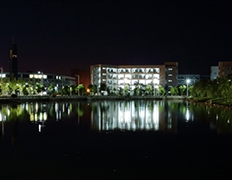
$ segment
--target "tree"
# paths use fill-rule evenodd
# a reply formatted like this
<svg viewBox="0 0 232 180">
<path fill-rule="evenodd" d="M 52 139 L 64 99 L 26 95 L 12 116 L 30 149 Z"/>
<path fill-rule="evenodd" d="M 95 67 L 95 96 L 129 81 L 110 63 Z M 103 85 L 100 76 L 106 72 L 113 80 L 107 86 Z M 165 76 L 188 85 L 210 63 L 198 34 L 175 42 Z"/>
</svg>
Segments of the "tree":
<svg viewBox="0 0 232 180">
<path fill-rule="evenodd" d="M 90 93 L 93 95 L 95 95 L 97 92 L 97 85 L 90 84 L 89 86 L 88 84 L 88 89 L 90 89 Z"/>
<path fill-rule="evenodd" d="M 118 91 L 120 96 L 123 96 L 123 88 L 121 87 L 120 86 Z"/>
<path fill-rule="evenodd" d="M 127 96 L 130 94 L 130 85 L 129 84 L 125 84 L 124 89 L 124 95 Z"/>
<path fill-rule="evenodd" d="M 28 89 L 26 85 L 24 85 L 23 88 L 22 92 L 24 96 L 25 95 L 29 95 L 29 93 Z"/>
<path fill-rule="evenodd" d="M 115 95 L 113 96 L 118 95 L 118 92 L 116 88 L 114 87 L 112 91 L 111 90 L 111 95 Z"/>
<path fill-rule="evenodd" d="M 137 96 L 139 96 L 140 93 L 140 89 L 138 85 L 136 85 L 136 86 L 133 91 L 134 91 L 134 95 Z"/>
<path fill-rule="evenodd" d="M 144 84 L 140 84 L 140 94 L 141 96 L 145 95 L 146 90 L 146 86 Z"/>
<path fill-rule="evenodd" d="M 83 95 L 85 92 L 85 88 L 83 84 L 79 84 L 76 88 L 77 89 L 75 89 L 77 93 L 78 91 L 78 95 Z"/>
<path fill-rule="evenodd" d="M 192 85 L 188 87 L 189 95 L 191 96 L 192 95 L 192 91 L 194 86 Z"/>
<path fill-rule="evenodd" d="M 74 95 L 75 93 L 75 87 L 76 86 L 72 85 L 68 88 L 70 88 L 70 95 Z"/>
<path fill-rule="evenodd" d="M 62 88 L 62 95 L 70 95 L 70 87 L 68 85 L 64 85 Z"/>
<path fill-rule="evenodd" d="M 179 92 L 177 87 L 171 87 L 170 91 L 171 95 L 176 96 L 174 95 L 178 95 Z"/>
<path fill-rule="evenodd" d="M 202 79 L 198 81 L 194 84 L 194 86 L 192 90 L 192 96 L 199 97 L 206 97 L 207 95 L 207 91 L 208 91 L 210 86 L 208 85 L 209 83 L 209 81 L 205 79 Z"/>
<path fill-rule="evenodd" d="M 49 94 L 53 95 L 54 97 L 56 93 L 55 89 L 55 85 L 54 84 L 50 84 L 48 87 Z"/>
<path fill-rule="evenodd" d="M 158 88 L 158 92 L 160 95 L 164 95 L 165 94 L 165 90 L 160 84 Z"/>
<path fill-rule="evenodd" d="M 107 90 L 107 87 L 105 83 L 101 83 L 100 88 L 100 92 L 103 96 L 104 92 L 108 91 Z"/>
<path fill-rule="evenodd" d="M 185 85 L 181 85 L 179 86 L 180 94 L 181 95 L 183 96 L 185 91 L 187 87 Z"/>
<path fill-rule="evenodd" d="M 145 94 L 148 95 L 152 95 L 153 90 L 152 85 L 150 85 L 150 84 L 146 86 L 145 90 Z"/>
</svg>

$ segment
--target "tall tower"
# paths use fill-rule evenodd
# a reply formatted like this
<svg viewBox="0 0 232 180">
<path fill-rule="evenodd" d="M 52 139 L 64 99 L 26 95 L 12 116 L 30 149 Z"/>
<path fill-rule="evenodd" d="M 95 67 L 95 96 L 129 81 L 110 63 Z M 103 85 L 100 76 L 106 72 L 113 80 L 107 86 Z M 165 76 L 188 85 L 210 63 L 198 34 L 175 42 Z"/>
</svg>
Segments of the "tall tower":
<svg viewBox="0 0 232 180">
<path fill-rule="evenodd" d="M 17 81 L 18 77 L 18 67 L 17 52 L 17 46 L 14 42 L 14 38 L 12 36 L 12 49 L 10 51 L 9 69 L 10 76 L 10 80 L 16 79 Z"/>
</svg>

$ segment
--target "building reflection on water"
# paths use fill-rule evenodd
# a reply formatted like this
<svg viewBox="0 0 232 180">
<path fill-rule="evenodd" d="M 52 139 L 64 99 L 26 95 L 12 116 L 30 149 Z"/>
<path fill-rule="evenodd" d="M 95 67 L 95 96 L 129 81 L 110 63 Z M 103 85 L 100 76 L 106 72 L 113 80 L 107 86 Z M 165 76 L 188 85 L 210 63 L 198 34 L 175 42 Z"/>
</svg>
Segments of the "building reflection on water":
<svg viewBox="0 0 232 180">
<path fill-rule="evenodd" d="M 177 116 L 175 112 L 167 111 L 170 107 L 167 101 L 128 101 L 114 102 L 103 101 L 99 102 L 93 102 L 92 106 L 94 107 L 91 113 L 91 128 L 97 130 L 102 131 L 107 130 L 125 130 L 132 131 L 143 130 L 150 131 L 148 130 L 157 131 L 159 130 L 164 131 L 176 132 L 177 128 Z"/>
<path fill-rule="evenodd" d="M 0 113 L 1 131 L 1 135 L 4 135 L 4 123 L 6 123 L 6 121 L 13 121 L 16 119 L 28 120 L 38 126 L 38 131 L 41 132 L 45 126 L 47 120 L 50 119 L 54 119 L 58 121 L 71 115 L 72 111 L 72 104 L 70 103 L 56 103 L 58 102 L 52 103 L 42 103 L 36 102 L 34 103 L 25 103 L 14 105 L 9 104 L 7 105 L 2 105 L 1 108 Z"/>
<path fill-rule="evenodd" d="M 219 132 L 232 132 L 232 122 L 231 118 L 232 116 L 231 112 L 225 109 L 216 109 L 213 107 L 207 107 L 203 105 L 190 103 L 181 101 L 166 101 L 140 100 L 138 101 L 93 101 L 88 102 L 84 101 L 78 102 L 53 102 L 45 103 L 39 102 L 16 104 L 13 105 L 9 104 L 3 105 L 5 104 L 0 105 L 0 134 L 2 137 L 6 133 L 5 124 L 9 122 L 14 126 L 16 126 L 11 129 L 17 129 L 18 122 L 25 121 L 35 124 L 37 127 L 38 132 L 42 132 L 44 128 L 46 128 L 47 121 L 52 121 L 56 122 L 61 120 L 70 119 L 77 121 L 77 126 L 82 126 L 84 125 L 88 128 L 95 131 L 112 131 L 116 130 L 125 131 L 159 131 L 175 133 L 179 131 L 178 127 L 187 127 L 200 120 L 209 121 L 207 128 Z M 52 126 L 51 122 L 48 126 Z M 15 131 L 15 135 L 18 133 Z"/>
</svg>

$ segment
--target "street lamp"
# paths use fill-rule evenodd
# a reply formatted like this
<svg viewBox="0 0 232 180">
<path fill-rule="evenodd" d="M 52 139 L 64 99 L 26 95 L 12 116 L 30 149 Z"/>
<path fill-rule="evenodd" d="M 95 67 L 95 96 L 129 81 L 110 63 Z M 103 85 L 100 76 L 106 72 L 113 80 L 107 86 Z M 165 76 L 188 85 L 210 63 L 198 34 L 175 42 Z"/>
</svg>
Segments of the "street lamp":
<svg viewBox="0 0 232 180">
<path fill-rule="evenodd" d="M 186 80 L 187 88 L 187 98 L 188 96 L 188 84 L 190 83 L 190 79 L 188 79 Z"/>
</svg>

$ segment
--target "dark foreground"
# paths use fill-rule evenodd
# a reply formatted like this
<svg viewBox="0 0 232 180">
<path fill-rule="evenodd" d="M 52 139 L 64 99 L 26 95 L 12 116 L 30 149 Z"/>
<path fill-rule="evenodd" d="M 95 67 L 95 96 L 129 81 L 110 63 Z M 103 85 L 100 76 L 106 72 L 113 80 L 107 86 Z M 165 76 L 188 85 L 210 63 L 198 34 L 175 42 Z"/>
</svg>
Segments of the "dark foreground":
<svg viewBox="0 0 232 180">
<path fill-rule="evenodd" d="M 18 141 L 12 136 L 10 140 L 5 138 L 0 141 L 0 177 L 7 180 L 14 179 L 97 179 L 231 179 L 232 152 L 232 137 L 223 135 L 219 136 L 215 134 L 197 134 L 193 135 L 189 133 L 169 134 L 153 132 L 127 132 L 97 133 L 85 131 L 80 131 L 73 133 L 71 126 L 70 129 L 63 129 L 59 132 L 55 133 L 51 133 L 51 131 L 44 132 L 38 136 L 25 134 L 21 131 Z M 15 140 L 19 142 L 10 148 L 9 142 L 14 143 Z M 65 138 L 59 135 L 65 133 Z"/>
</svg>

